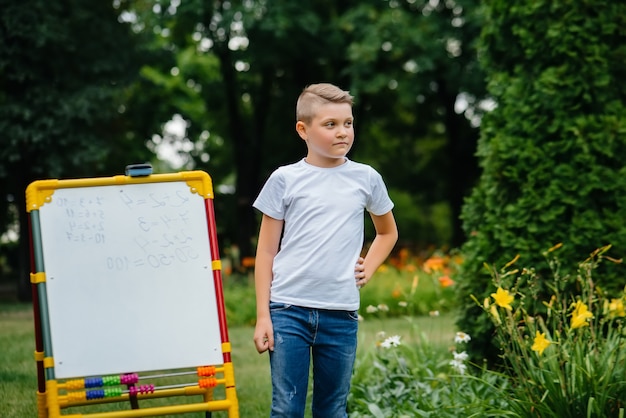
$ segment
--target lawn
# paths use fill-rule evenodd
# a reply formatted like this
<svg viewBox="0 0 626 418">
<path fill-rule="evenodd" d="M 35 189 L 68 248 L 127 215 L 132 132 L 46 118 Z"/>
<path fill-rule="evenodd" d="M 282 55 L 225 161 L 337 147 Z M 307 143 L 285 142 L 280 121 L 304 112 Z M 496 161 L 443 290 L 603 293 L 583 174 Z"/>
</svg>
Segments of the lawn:
<svg viewBox="0 0 626 418">
<path fill-rule="evenodd" d="M 26 304 L 2 304 L 0 308 L 0 348 L 2 355 L 0 359 L 0 417 L 37 417 L 36 394 L 37 381 L 34 355 L 35 345 L 31 306 Z M 235 373 L 237 396 L 240 406 L 240 417 L 260 417 L 268 415 L 271 393 L 268 361 L 267 356 L 256 353 L 252 342 L 253 328 L 249 326 L 229 327 L 229 336 L 232 343 L 233 362 Z M 382 330 L 387 336 L 398 335 L 406 342 L 418 343 L 423 333 L 430 343 L 445 350 L 453 338 L 454 324 L 450 315 L 428 317 L 373 319 L 369 316 L 361 323 L 359 353 L 373 349 Z M 216 412 L 213 417 L 226 417 L 226 413 Z M 205 415 L 196 413 L 183 416 L 203 417 Z M 91 410 L 83 408 L 81 413 L 87 413 Z"/>
</svg>

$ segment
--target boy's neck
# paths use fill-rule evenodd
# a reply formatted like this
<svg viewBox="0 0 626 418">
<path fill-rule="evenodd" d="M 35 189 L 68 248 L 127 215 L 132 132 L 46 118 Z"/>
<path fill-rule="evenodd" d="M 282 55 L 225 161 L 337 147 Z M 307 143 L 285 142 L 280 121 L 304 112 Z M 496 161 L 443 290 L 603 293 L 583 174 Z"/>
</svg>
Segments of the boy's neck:
<svg viewBox="0 0 626 418">
<path fill-rule="evenodd" d="M 321 168 L 332 168 L 337 167 L 343 165 L 347 161 L 347 157 L 327 159 L 312 158 L 311 156 L 307 155 L 304 159 L 305 162 L 310 165 Z"/>
</svg>

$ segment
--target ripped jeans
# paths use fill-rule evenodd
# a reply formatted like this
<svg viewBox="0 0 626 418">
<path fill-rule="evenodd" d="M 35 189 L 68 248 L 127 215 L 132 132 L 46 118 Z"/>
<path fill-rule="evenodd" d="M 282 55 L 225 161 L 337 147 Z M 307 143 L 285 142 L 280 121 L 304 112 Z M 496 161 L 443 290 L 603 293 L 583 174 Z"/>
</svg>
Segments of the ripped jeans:
<svg viewBox="0 0 626 418">
<path fill-rule="evenodd" d="M 314 418 L 347 418 L 346 406 L 356 353 L 358 324 L 358 315 L 356 311 L 341 311 L 307 308 L 271 302 L 269 307 L 273 325 L 275 344 L 274 351 L 270 353 L 270 359 L 272 382 L 272 403 L 271 418 L 303 418 L 305 409 L 311 356 L 313 361 L 313 383 L 312 414 Z"/>
</svg>

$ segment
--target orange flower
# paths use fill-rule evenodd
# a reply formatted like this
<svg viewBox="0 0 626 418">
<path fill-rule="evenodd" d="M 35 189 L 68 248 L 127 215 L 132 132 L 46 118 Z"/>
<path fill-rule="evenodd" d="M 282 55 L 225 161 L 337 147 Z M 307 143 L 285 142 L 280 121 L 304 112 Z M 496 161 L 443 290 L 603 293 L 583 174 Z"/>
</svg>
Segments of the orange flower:
<svg viewBox="0 0 626 418">
<path fill-rule="evenodd" d="M 443 269 L 444 265 L 444 260 L 442 257 L 434 256 L 424 262 L 423 267 L 424 271 L 428 273 L 430 273 L 434 271 L 440 271 Z"/>
<path fill-rule="evenodd" d="M 408 260 L 410 253 L 409 255 L 409 250 L 406 248 L 401 248 L 399 252 L 399 257 L 402 262 L 406 262 Z"/>
<path fill-rule="evenodd" d="M 247 268 L 253 268 L 255 265 L 255 257 L 244 257 L 241 261 L 241 263 L 242 267 Z"/>
<path fill-rule="evenodd" d="M 411 264 L 407 264 L 404 268 L 405 271 L 410 272 L 414 272 L 416 269 L 415 265 Z"/>
<path fill-rule="evenodd" d="M 438 278 L 441 287 L 446 288 L 451 286 L 455 284 L 455 282 L 447 275 L 445 275 Z"/>
</svg>

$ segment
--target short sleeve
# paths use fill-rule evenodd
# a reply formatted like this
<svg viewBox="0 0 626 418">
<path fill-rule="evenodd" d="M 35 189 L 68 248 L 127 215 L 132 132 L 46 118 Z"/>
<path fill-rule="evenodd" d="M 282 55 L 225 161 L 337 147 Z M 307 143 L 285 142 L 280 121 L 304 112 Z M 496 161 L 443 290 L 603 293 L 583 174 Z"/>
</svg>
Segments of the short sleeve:
<svg viewBox="0 0 626 418">
<path fill-rule="evenodd" d="M 285 213 L 284 203 L 285 187 L 285 181 L 279 170 L 275 170 L 267 180 L 252 206 L 264 214 L 274 219 L 283 220 Z"/>
<path fill-rule="evenodd" d="M 366 206 L 367 211 L 377 216 L 384 215 L 393 209 L 394 205 L 390 197 L 389 197 L 387 189 L 382 177 L 378 172 L 371 168 L 370 183 L 370 194 Z"/>
</svg>

